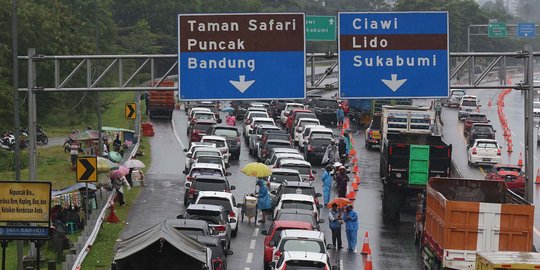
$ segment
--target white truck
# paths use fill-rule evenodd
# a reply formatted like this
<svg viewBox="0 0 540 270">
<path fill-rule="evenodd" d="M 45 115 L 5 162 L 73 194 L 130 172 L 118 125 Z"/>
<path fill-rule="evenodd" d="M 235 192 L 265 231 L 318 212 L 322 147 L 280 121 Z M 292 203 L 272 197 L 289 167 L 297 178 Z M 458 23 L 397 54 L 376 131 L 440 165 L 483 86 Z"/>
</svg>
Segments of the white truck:
<svg viewBox="0 0 540 270">
<path fill-rule="evenodd" d="M 386 105 L 382 107 L 382 137 L 385 138 L 388 133 L 426 134 L 432 134 L 435 117 L 435 112 L 428 107 L 415 106 L 411 105 L 402 105 L 390 106 Z"/>
</svg>

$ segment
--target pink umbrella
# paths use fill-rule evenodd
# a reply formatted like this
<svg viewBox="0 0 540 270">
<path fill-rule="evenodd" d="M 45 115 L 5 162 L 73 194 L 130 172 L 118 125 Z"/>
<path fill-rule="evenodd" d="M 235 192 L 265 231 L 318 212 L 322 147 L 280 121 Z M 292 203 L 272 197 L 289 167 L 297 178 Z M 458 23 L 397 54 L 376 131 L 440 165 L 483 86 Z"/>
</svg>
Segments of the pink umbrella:
<svg viewBox="0 0 540 270">
<path fill-rule="evenodd" d="M 113 179 L 117 179 L 122 177 L 128 174 L 129 172 L 129 168 L 125 167 L 126 166 L 120 165 L 118 169 L 114 170 L 113 169 L 110 173 L 110 178 Z"/>
</svg>

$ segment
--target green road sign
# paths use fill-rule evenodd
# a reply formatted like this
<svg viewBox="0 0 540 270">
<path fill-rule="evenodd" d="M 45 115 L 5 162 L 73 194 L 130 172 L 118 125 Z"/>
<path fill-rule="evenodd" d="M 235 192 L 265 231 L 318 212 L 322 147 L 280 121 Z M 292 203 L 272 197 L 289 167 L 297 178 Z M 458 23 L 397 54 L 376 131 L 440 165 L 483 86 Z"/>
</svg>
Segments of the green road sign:
<svg viewBox="0 0 540 270">
<path fill-rule="evenodd" d="M 504 22 L 493 22 L 495 23 L 490 23 L 488 27 L 488 37 L 493 37 L 497 38 L 502 37 L 507 37 L 507 30 L 506 23 Z"/>
<path fill-rule="evenodd" d="M 305 22 L 306 30 L 306 40 L 311 41 L 336 41 L 336 16 L 306 16 L 306 24 Z"/>
</svg>

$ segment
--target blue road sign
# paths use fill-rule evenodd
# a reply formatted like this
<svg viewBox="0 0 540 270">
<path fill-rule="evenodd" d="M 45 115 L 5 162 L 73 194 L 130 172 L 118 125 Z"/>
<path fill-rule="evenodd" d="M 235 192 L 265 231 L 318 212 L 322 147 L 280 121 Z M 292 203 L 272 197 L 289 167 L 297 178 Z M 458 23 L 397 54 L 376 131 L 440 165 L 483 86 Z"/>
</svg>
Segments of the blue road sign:
<svg viewBox="0 0 540 270">
<path fill-rule="evenodd" d="M 179 29 L 179 98 L 184 101 L 205 100 L 266 99 L 292 99 L 305 98 L 306 69 L 305 64 L 305 19 L 303 13 L 265 13 L 263 14 L 203 14 L 179 15 L 178 21 Z"/>
<path fill-rule="evenodd" d="M 518 23 L 517 28 L 517 36 L 523 38 L 534 38 L 535 36 L 535 29 L 536 27 L 534 23 Z"/>
<path fill-rule="evenodd" d="M 15 239 L 19 240 L 32 239 L 49 239 L 49 228 L 42 226 L 2 226 L 0 229 L 0 239 Z"/>
<path fill-rule="evenodd" d="M 424 98 L 447 97 L 449 91 L 448 12 L 393 12 L 389 13 L 339 13 L 339 89 L 341 98 Z"/>
</svg>

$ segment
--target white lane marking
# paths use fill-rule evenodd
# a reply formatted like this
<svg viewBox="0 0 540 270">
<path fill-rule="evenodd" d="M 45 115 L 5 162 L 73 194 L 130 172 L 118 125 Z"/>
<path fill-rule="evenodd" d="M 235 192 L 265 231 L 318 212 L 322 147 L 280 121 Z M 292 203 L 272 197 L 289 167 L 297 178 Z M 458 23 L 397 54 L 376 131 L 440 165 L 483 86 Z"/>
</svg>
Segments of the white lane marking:
<svg viewBox="0 0 540 270">
<path fill-rule="evenodd" d="M 171 123 L 173 131 L 173 135 L 174 134 L 177 141 L 180 145 L 182 149 L 185 149 L 186 148 L 184 144 L 180 138 L 176 131 L 174 119 L 171 119 Z"/>
<path fill-rule="evenodd" d="M 250 254 L 249 252 L 246 260 L 246 263 L 250 264 L 252 261 L 253 257 L 253 253 L 251 251 Z"/>
<path fill-rule="evenodd" d="M 535 227 L 533 225 L 533 230 L 539 237 L 540 235 L 540 230 L 539 230 Z"/>
<path fill-rule="evenodd" d="M 255 248 L 256 240 L 257 239 L 252 239 L 250 245 L 250 249 L 253 250 Z"/>
<path fill-rule="evenodd" d="M 534 155 L 534 159 L 537 160 L 538 159 L 536 155 Z"/>
<path fill-rule="evenodd" d="M 259 228 L 255 228 L 254 230 L 253 237 L 254 237 L 258 236 L 259 232 Z"/>
<path fill-rule="evenodd" d="M 340 259 L 339 264 L 340 269 L 344 269 L 344 264 L 342 259 Z"/>
<path fill-rule="evenodd" d="M 244 268 L 244 270 L 251 270 L 249 269 L 251 268 L 248 267 Z"/>
</svg>

